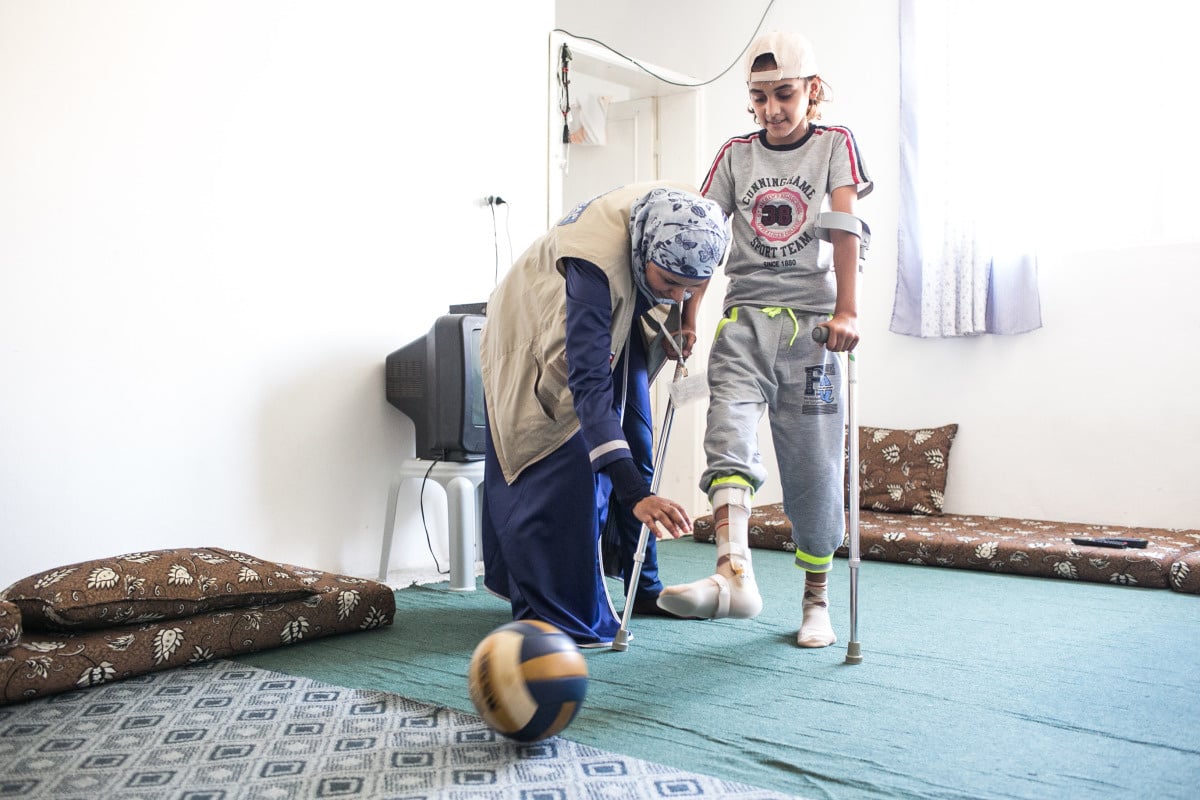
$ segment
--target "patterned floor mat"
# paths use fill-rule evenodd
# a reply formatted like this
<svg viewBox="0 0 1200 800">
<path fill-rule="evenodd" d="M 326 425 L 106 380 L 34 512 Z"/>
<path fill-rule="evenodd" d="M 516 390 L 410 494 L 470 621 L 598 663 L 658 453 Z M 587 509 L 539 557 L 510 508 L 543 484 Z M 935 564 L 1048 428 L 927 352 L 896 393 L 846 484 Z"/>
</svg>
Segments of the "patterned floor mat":
<svg viewBox="0 0 1200 800">
<path fill-rule="evenodd" d="M 0 798 L 227 800 L 235 798 L 394 798 L 404 800 L 639 800 L 643 798 L 736 798 L 764 800 L 789 796 L 606 752 L 558 737 L 527 745 L 509 741 L 486 727 L 478 717 L 380 692 L 354 690 L 223 660 L 159 673 L 0 709 Z"/>
</svg>

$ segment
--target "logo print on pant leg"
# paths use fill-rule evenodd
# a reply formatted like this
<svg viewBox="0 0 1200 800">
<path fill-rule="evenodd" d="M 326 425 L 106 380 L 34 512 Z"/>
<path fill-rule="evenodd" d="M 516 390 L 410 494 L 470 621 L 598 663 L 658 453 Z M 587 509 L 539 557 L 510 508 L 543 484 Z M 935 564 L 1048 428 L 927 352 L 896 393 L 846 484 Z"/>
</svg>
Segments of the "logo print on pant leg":
<svg viewBox="0 0 1200 800">
<path fill-rule="evenodd" d="M 837 412 L 837 393 L 829 374 L 836 374 L 836 368 L 819 365 L 805 368 L 806 377 L 805 384 L 803 414 L 824 414 Z"/>
</svg>

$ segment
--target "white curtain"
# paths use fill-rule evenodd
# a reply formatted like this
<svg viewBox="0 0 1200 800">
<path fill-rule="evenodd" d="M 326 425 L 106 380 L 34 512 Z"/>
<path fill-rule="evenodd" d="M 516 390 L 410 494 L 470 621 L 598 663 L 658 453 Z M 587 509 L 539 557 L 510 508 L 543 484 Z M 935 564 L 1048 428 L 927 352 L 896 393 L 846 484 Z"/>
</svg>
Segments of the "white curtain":
<svg viewBox="0 0 1200 800">
<path fill-rule="evenodd" d="M 1011 80 L 1016 73 L 987 45 L 989 36 L 1002 38 L 977 15 L 976 5 L 933 0 L 900 0 L 901 99 L 901 196 L 898 275 L 891 331 L 922 337 L 955 337 L 987 333 L 1014 334 L 1041 327 L 1034 230 L 1021 224 L 1014 170 L 1026 166 L 1017 155 L 1009 112 L 1017 90 Z M 1012 59 L 1013 41 L 1001 49 Z"/>
</svg>

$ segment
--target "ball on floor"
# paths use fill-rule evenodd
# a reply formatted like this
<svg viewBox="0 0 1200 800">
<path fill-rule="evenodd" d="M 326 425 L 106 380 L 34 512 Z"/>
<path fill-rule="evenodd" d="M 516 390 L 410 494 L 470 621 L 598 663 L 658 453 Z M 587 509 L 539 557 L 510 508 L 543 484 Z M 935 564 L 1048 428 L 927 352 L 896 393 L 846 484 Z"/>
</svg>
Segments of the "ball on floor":
<svg viewBox="0 0 1200 800">
<path fill-rule="evenodd" d="M 471 699 L 478 713 L 490 727 L 508 738 L 523 742 L 538 741 L 558 734 L 570 724 L 582 705 L 587 691 L 588 673 L 585 659 L 573 640 L 554 626 L 538 620 L 523 620 L 504 624 L 484 638 L 474 650 L 469 667 L 468 686 Z"/>
</svg>

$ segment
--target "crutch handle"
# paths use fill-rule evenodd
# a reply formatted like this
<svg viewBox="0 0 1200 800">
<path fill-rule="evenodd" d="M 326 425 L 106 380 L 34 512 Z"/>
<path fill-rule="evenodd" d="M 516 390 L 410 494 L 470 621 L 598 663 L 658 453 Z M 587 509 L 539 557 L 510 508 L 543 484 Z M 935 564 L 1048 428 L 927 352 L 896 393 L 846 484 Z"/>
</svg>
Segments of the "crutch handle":
<svg viewBox="0 0 1200 800">
<path fill-rule="evenodd" d="M 817 326 L 812 329 L 812 337 L 815 342 L 824 344 L 823 343 L 827 342 L 829 335 L 829 328 L 822 326 Z"/>
</svg>

